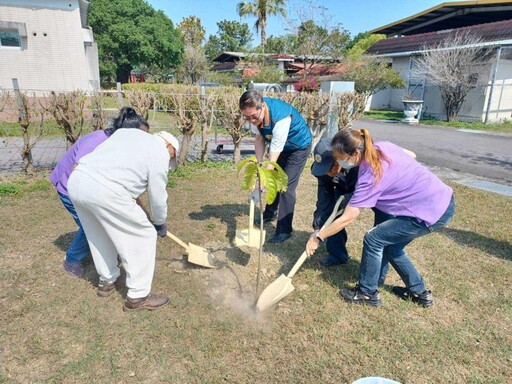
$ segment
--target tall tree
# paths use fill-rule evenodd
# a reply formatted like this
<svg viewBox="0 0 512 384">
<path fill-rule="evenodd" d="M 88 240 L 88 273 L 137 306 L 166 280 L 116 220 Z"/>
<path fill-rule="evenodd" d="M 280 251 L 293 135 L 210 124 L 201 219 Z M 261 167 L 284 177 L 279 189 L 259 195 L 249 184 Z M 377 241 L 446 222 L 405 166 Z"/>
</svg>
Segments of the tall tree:
<svg viewBox="0 0 512 384">
<path fill-rule="evenodd" d="M 358 34 L 349 44 L 347 48 L 347 56 L 354 59 L 361 58 L 366 50 L 370 47 L 377 43 L 377 42 L 386 38 L 386 36 L 382 34 L 370 34 L 367 32 L 363 34 Z"/>
<path fill-rule="evenodd" d="M 252 40 L 252 36 L 247 23 L 242 23 L 234 21 L 223 20 L 217 23 L 218 29 L 216 36 L 211 34 L 205 46 L 206 57 L 211 60 L 220 53 L 224 51 L 240 51 L 250 49 L 250 43 Z"/>
<path fill-rule="evenodd" d="M 315 63 L 325 61 L 330 62 L 340 60 L 346 52 L 346 47 L 350 40 L 350 33 L 339 24 L 332 23 L 333 16 L 327 12 L 328 8 L 311 3 L 308 3 L 304 6 L 299 6 L 295 10 L 298 19 L 287 19 L 288 28 L 295 37 L 295 44 L 293 48 L 293 53 L 302 59 L 304 64 L 304 79 L 307 78 L 309 70 Z"/>
<path fill-rule="evenodd" d="M 192 46 L 196 47 L 201 45 L 205 39 L 205 30 L 203 27 L 199 18 L 195 16 L 188 16 L 190 17 L 183 18 L 182 22 L 178 24 L 178 28 L 184 40 L 185 45 Z"/>
<path fill-rule="evenodd" d="M 183 43 L 182 38 L 170 19 L 161 11 L 156 11 L 144 0 L 90 0 L 91 4 L 89 15 L 89 23 L 93 29 L 99 52 L 100 73 L 102 80 L 127 82 L 131 70 L 141 65 L 155 65 L 161 68 L 177 67 L 182 60 L 183 50 Z"/>
<path fill-rule="evenodd" d="M 196 82 L 204 80 L 208 71 L 207 61 L 203 47 L 188 45 L 185 48 L 183 63 L 177 70 L 178 81 L 187 84 L 195 84 Z"/>
<path fill-rule="evenodd" d="M 286 0 L 254 0 L 250 1 L 245 1 L 237 4 L 237 9 L 238 13 L 241 17 L 248 16 L 253 16 L 257 18 L 254 26 L 257 33 L 260 32 L 261 36 L 261 45 L 264 49 L 267 40 L 266 35 L 267 21 L 267 17 L 271 15 L 279 15 L 286 16 L 286 9 L 285 11 Z"/>
</svg>

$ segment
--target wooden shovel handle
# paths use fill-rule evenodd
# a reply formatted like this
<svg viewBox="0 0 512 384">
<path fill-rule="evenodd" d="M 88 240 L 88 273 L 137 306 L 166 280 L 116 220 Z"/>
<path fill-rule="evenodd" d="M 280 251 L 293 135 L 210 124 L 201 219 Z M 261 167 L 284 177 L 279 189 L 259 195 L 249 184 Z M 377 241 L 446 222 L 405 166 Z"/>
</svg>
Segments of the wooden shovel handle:
<svg viewBox="0 0 512 384">
<path fill-rule="evenodd" d="M 255 204 L 253 199 L 251 197 L 250 201 L 250 205 L 249 222 L 249 227 L 250 229 L 253 225 L 254 227 L 254 218 Z"/>
<path fill-rule="evenodd" d="M 323 229 L 331 224 L 339 213 L 339 209 L 340 205 L 344 199 L 344 198 L 343 194 L 337 201 L 333 210 L 331 214 L 321 228 L 322 229 Z M 292 268 L 288 275 L 287 274 L 288 278 L 292 278 L 305 261 L 307 258 L 307 254 L 305 250 Z"/>
<path fill-rule="evenodd" d="M 189 247 L 186 243 L 182 241 L 174 235 L 172 233 L 168 232 L 167 231 L 167 236 L 169 237 L 177 243 L 188 251 Z"/>
</svg>

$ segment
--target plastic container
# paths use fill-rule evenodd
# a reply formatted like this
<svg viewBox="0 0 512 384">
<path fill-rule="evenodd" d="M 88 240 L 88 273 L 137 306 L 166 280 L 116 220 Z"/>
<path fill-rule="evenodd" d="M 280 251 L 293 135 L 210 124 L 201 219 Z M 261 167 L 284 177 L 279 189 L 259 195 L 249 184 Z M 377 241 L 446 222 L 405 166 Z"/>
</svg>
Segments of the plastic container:
<svg viewBox="0 0 512 384">
<path fill-rule="evenodd" d="M 398 382 L 390 379 L 379 377 L 364 377 L 366 378 L 361 378 L 353 382 L 352 384 L 402 384 Z"/>
</svg>

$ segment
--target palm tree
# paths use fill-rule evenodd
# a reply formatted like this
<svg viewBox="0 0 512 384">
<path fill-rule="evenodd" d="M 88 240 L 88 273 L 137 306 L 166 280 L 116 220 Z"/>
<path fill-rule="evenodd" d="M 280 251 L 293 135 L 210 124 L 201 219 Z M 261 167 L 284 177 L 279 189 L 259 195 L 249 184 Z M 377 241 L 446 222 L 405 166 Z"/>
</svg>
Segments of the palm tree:
<svg viewBox="0 0 512 384">
<path fill-rule="evenodd" d="M 286 17 L 286 11 L 284 7 L 286 4 L 286 0 L 253 0 L 251 1 L 245 1 L 237 4 L 237 10 L 240 17 L 247 16 L 255 16 L 257 19 L 254 26 L 257 32 L 261 31 L 261 45 L 263 49 L 267 39 L 266 37 L 267 16 L 279 14 Z"/>
</svg>

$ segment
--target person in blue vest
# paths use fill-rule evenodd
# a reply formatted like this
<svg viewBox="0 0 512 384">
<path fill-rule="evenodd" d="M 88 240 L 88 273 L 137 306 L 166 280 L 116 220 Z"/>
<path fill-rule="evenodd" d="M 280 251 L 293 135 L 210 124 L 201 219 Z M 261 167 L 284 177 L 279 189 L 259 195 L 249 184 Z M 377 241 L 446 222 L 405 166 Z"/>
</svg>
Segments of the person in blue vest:
<svg viewBox="0 0 512 384">
<path fill-rule="evenodd" d="M 292 106 L 285 102 L 278 99 L 263 97 L 258 91 L 251 89 L 243 93 L 239 101 L 239 106 L 244 118 L 251 123 L 251 129 L 255 136 L 255 153 L 258 160 L 262 162 L 267 144 L 268 146 L 268 160 L 273 161 L 283 168 L 288 177 L 288 185 L 286 191 L 278 194 L 273 204 L 267 204 L 263 216 L 264 223 L 277 219 L 277 223 L 275 235 L 269 239 L 267 243 L 281 243 L 290 238 L 293 231 L 292 223 L 296 198 L 296 189 L 300 175 L 304 168 L 311 150 L 312 134 L 300 112 Z"/>
</svg>

